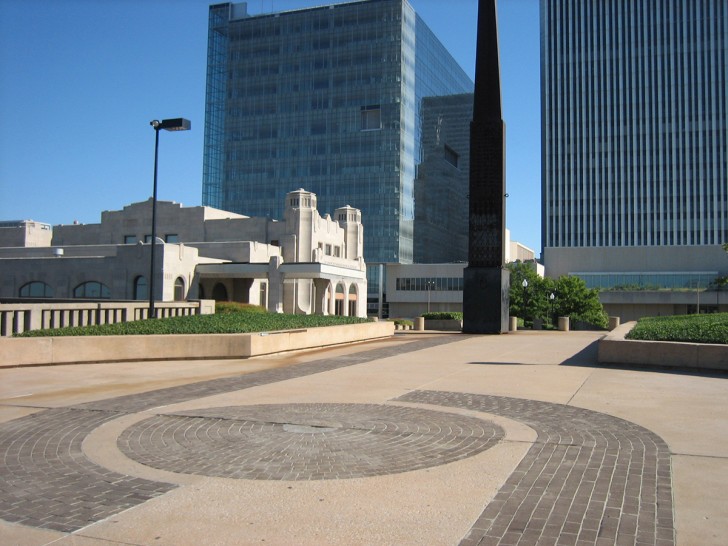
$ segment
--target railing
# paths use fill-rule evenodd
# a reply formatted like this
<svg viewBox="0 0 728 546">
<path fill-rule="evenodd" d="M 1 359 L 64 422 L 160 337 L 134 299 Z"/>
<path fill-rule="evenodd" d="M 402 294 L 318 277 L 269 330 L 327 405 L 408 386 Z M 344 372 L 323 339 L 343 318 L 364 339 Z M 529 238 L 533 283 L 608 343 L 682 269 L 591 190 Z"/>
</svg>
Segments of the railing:
<svg viewBox="0 0 728 546">
<path fill-rule="evenodd" d="M 0 304 L 0 336 L 8 336 L 30 330 L 120 323 L 148 319 L 148 303 L 143 301 L 135 302 L 107 302 L 56 303 L 52 302 Z M 215 313 L 215 300 L 200 300 L 188 302 L 156 302 L 155 307 L 158 318 Z"/>
</svg>

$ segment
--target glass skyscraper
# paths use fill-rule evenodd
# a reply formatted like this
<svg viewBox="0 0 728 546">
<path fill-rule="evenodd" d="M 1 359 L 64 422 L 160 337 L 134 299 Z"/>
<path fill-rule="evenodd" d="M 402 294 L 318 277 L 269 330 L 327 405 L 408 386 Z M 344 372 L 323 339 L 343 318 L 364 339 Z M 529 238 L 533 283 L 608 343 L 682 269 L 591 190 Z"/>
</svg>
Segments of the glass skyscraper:
<svg viewBox="0 0 728 546">
<path fill-rule="evenodd" d="M 203 186 L 203 204 L 248 215 L 281 218 L 285 193 L 300 187 L 318 194 L 319 210 L 330 211 L 347 204 L 362 210 L 366 262 L 412 262 L 413 254 L 414 182 L 421 151 L 421 104 L 424 97 L 472 92 L 474 85 L 406 0 L 370 0 L 254 16 L 247 14 L 245 4 L 218 4 L 210 7 Z"/>
<path fill-rule="evenodd" d="M 468 262 L 469 210 L 468 198 L 470 174 L 470 127 L 473 117 L 474 94 L 469 93 L 444 97 L 425 97 L 422 102 L 422 160 L 418 168 L 415 188 L 414 261 L 418 263 L 435 263 Z"/>
<path fill-rule="evenodd" d="M 600 247 L 623 246 L 713 245 L 728 241 L 728 2 L 724 0 L 541 0 L 542 140 L 543 247 Z"/>
</svg>

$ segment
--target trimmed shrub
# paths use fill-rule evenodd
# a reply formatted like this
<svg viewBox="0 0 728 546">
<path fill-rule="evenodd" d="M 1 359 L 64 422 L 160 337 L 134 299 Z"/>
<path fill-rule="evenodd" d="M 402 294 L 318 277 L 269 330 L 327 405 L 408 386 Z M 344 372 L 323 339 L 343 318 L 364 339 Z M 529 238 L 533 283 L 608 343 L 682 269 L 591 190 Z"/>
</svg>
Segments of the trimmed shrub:
<svg viewBox="0 0 728 546">
<path fill-rule="evenodd" d="M 253 312 L 227 312 L 211 315 L 185 316 L 103 325 L 27 331 L 16 337 L 86 336 L 93 335 L 143 335 L 247 333 L 341 325 L 368 322 L 369 319 L 354 317 L 310 315 L 295 315 Z"/>
<path fill-rule="evenodd" d="M 422 316 L 427 320 L 463 320 L 463 312 L 431 312 L 429 313 L 423 313 Z"/>
<path fill-rule="evenodd" d="M 648 317 L 641 319 L 627 336 L 627 339 L 654 341 L 668 341 L 719 344 L 728 344 L 728 313 L 719 313 L 719 314 Z"/>
<path fill-rule="evenodd" d="M 413 323 L 411 320 L 398 318 L 399 319 L 389 319 L 397 326 L 406 326 L 413 327 Z"/>
<path fill-rule="evenodd" d="M 268 313 L 267 309 L 258 305 L 236 302 L 216 302 L 215 311 L 216 314 L 237 313 L 243 312 L 250 313 Z"/>
</svg>

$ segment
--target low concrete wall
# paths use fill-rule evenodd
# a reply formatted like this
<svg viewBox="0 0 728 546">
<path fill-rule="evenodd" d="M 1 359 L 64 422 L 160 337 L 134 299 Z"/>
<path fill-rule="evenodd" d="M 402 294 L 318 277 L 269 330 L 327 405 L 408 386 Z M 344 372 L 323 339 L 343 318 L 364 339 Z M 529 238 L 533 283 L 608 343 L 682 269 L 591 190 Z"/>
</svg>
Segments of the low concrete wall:
<svg viewBox="0 0 728 546">
<path fill-rule="evenodd" d="M 728 345 L 671 342 L 639 341 L 628 340 L 624 338 L 637 322 L 627 322 L 614 330 L 598 342 L 598 362 L 604 364 L 624 364 L 669 367 L 724 370 L 728 371 Z"/>
<path fill-rule="evenodd" d="M 123 361 L 245 358 L 267 354 L 334 345 L 387 337 L 394 334 L 394 324 L 390 322 L 373 322 L 361 324 L 246 334 L 98 336 L 28 338 L 0 338 L 0 367 Z"/>
<path fill-rule="evenodd" d="M 425 330 L 444 331 L 462 331 L 462 320 L 451 319 L 445 320 L 431 320 L 425 319 Z"/>
</svg>

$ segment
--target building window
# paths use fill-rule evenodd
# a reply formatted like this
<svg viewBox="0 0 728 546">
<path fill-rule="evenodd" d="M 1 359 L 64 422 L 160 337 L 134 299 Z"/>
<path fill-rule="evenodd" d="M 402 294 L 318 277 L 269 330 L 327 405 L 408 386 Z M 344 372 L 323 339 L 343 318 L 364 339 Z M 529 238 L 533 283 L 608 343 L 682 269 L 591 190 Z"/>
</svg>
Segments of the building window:
<svg viewBox="0 0 728 546">
<path fill-rule="evenodd" d="M 326 244 L 325 247 L 325 254 L 329 256 L 332 255 L 332 245 L 328 244 Z"/>
<path fill-rule="evenodd" d="M 124 238 L 124 244 L 132 244 L 136 243 L 136 236 L 134 235 L 125 235 Z"/>
<path fill-rule="evenodd" d="M 151 234 L 148 234 L 144 236 L 144 243 L 149 244 L 151 241 Z"/>
<path fill-rule="evenodd" d="M 335 315 L 343 316 L 345 295 L 343 286 L 339 283 L 336 288 L 335 297 Z"/>
<path fill-rule="evenodd" d="M 268 302 L 267 301 L 267 285 L 264 281 L 260 283 L 259 296 L 259 305 L 265 307 L 267 307 Z"/>
<path fill-rule="evenodd" d="M 361 131 L 380 130 L 381 128 L 381 107 L 378 105 L 372 105 L 370 106 L 365 106 L 361 108 Z"/>
<path fill-rule="evenodd" d="M 179 242 L 179 238 L 178 234 L 166 234 L 165 237 L 165 242 L 168 243 L 177 243 Z"/>
<path fill-rule="evenodd" d="M 149 296 L 148 289 L 148 285 L 145 276 L 137 276 L 134 281 L 134 285 L 133 296 L 135 300 L 146 300 Z"/>
<path fill-rule="evenodd" d="M 395 282 L 396 290 L 403 291 L 463 291 L 463 277 L 430 277 L 426 278 L 418 277 L 416 278 L 397 278 Z"/>
<path fill-rule="evenodd" d="M 31 282 L 27 283 L 20 288 L 19 295 L 21 297 L 33 297 L 37 298 L 44 297 L 53 297 L 54 290 L 44 282 L 36 281 Z"/>
<path fill-rule="evenodd" d="M 108 299 L 111 297 L 109 288 L 105 285 L 96 281 L 90 281 L 81 284 L 76 287 L 73 292 L 73 297 L 76 298 L 103 299 Z"/>
<path fill-rule="evenodd" d="M 348 298 L 348 312 L 349 316 L 357 316 L 357 293 L 355 285 L 351 285 L 349 289 Z"/>
<path fill-rule="evenodd" d="M 185 283 L 183 277 L 178 277 L 175 281 L 174 288 L 174 301 L 185 301 Z"/>
<path fill-rule="evenodd" d="M 451 148 L 445 144 L 444 147 L 444 159 L 449 163 L 455 167 L 458 168 L 459 155 Z"/>
<path fill-rule="evenodd" d="M 341 257 L 341 249 L 339 246 L 335 246 L 334 249 L 334 256 L 338 258 L 339 257 Z"/>
</svg>

